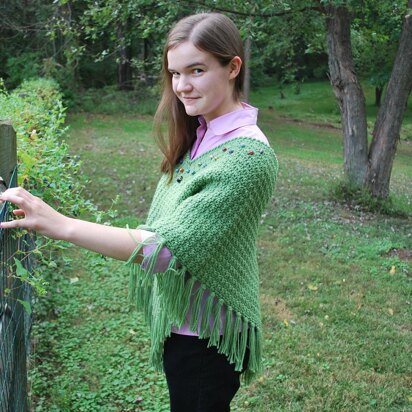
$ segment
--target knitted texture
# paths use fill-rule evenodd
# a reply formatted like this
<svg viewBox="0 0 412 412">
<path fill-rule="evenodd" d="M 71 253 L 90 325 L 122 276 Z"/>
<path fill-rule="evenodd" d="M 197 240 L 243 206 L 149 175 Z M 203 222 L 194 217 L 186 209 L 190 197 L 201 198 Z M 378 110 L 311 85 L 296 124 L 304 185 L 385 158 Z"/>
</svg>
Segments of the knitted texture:
<svg viewBox="0 0 412 412">
<path fill-rule="evenodd" d="M 197 331 L 200 324 L 199 338 L 209 338 L 209 344 L 217 347 L 220 353 L 224 353 L 237 370 L 243 370 L 247 348 L 250 352 L 244 377 L 247 382 L 261 369 L 261 320 L 259 300 L 259 279 L 256 252 L 256 239 L 261 215 L 273 192 L 279 163 L 272 149 L 254 138 L 239 137 L 215 147 L 192 161 L 188 152 L 176 167 L 172 182 L 168 184 L 168 175 L 162 176 L 155 193 L 146 224 L 140 228 L 155 232 L 161 239 L 155 251 L 139 265 L 133 263 L 142 252 L 143 242 L 138 245 L 128 262 L 131 267 L 129 296 L 143 312 L 151 328 L 151 361 L 158 369 L 162 369 L 163 341 L 170 335 L 172 325 L 181 327 L 188 313 L 193 286 L 196 279 L 201 285 L 195 294 L 192 307 L 190 329 Z M 157 256 L 163 246 L 167 246 L 173 255 L 167 271 L 153 274 Z M 224 304 L 226 308 L 226 315 L 222 323 L 220 313 Z M 206 288 L 209 292 L 207 299 L 203 299 Z"/>
</svg>

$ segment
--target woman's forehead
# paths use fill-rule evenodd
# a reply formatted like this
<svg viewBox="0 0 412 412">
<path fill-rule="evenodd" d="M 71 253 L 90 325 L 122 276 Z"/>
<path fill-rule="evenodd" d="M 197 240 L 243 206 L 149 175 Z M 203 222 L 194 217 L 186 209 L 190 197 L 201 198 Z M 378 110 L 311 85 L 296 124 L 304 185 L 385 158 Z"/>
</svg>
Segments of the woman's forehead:
<svg viewBox="0 0 412 412">
<path fill-rule="evenodd" d="M 185 68 L 190 68 L 194 66 L 205 65 L 211 65 L 214 61 L 218 62 L 213 55 L 208 52 L 202 50 L 197 47 L 190 41 L 186 41 L 169 50 L 167 53 L 168 70 L 175 70 Z"/>
</svg>

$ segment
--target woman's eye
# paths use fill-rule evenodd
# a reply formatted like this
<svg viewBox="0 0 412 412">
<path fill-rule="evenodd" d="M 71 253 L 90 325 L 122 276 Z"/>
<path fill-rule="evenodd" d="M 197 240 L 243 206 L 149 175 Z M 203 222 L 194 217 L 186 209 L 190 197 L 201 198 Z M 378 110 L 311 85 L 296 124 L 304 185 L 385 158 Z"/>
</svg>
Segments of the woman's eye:
<svg viewBox="0 0 412 412">
<path fill-rule="evenodd" d="M 179 75 L 179 73 L 177 72 L 171 72 L 173 78 L 174 77 L 178 77 Z"/>
<path fill-rule="evenodd" d="M 203 70 L 199 68 L 197 68 L 193 70 L 194 75 L 195 74 L 199 74 L 203 73 Z"/>
</svg>

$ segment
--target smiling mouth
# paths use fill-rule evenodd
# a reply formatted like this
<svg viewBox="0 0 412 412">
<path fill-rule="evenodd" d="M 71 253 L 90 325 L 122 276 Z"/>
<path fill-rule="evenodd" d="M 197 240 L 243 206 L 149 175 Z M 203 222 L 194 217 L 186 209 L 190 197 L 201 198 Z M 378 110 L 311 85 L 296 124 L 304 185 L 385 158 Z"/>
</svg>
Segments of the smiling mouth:
<svg viewBox="0 0 412 412">
<path fill-rule="evenodd" d="M 195 104 L 199 98 L 197 97 L 183 97 L 182 99 L 181 97 L 181 101 L 185 106 L 189 107 Z"/>
<path fill-rule="evenodd" d="M 182 97 L 181 99 L 185 101 L 191 101 L 199 99 L 199 97 Z"/>
</svg>

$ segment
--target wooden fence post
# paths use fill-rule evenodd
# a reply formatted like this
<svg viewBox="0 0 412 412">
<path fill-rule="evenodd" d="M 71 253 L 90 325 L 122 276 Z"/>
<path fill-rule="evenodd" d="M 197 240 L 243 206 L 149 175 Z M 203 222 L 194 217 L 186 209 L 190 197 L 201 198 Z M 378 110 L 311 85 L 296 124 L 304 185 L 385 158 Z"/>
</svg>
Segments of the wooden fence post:
<svg viewBox="0 0 412 412">
<path fill-rule="evenodd" d="M 9 184 L 12 173 L 17 162 L 17 155 L 16 134 L 10 122 L 6 121 L 0 121 L 0 176 Z"/>
<path fill-rule="evenodd" d="M 27 393 L 27 374 L 28 338 L 25 334 L 29 329 L 31 321 L 30 317 L 25 311 L 20 301 L 31 301 L 31 291 L 30 286 L 22 281 L 14 275 L 15 269 L 13 258 L 17 256 L 17 252 L 21 250 L 25 251 L 26 240 L 14 237 L 10 231 L 0 230 L 0 412 L 26 412 L 30 411 Z M 15 185 L 17 175 L 12 176 L 17 162 L 17 153 L 16 134 L 9 121 L 0 121 L 0 175 L 9 186 Z M 7 218 L 7 214 L 2 213 L 2 219 Z M 25 259 L 26 265 L 29 260 Z"/>
</svg>

